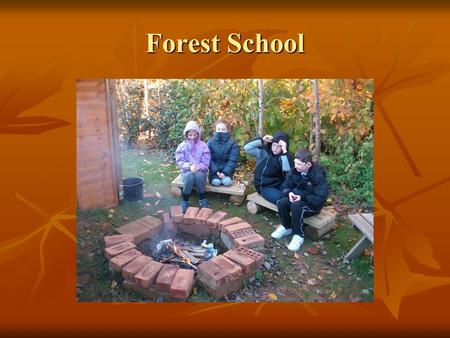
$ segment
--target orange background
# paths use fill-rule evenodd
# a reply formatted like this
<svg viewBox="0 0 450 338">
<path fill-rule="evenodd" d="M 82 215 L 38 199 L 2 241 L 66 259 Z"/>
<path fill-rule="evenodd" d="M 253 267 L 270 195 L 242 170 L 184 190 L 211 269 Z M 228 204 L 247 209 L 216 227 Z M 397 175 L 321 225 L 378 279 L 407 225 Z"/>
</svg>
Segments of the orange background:
<svg viewBox="0 0 450 338">
<path fill-rule="evenodd" d="M 66 5 L 59 8 L 49 3 L 39 9 L 30 2 L 27 7 L 5 6 L 0 12 L 0 133 L 2 189 L 0 251 L 1 331 L 27 334 L 32 332 L 66 334 L 140 332 L 154 334 L 158 332 L 187 335 L 188 329 L 196 335 L 218 336 L 245 332 L 262 335 L 286 332 L 323 334 L 340 332 L 377 334 L 382 332 L 435 333 L 449 330 L 450 252 L 447 209 L 449 192 L 449 112 L 450 8 L 429 4 L 410 8 L 345 5 L 341 7 L 249 4 L 244 6 L 234 1 L 229 7 L 179 4 L 175 7 L 112 4 L 110 9 L 87 5 Z M 76 78 L 131 78 L 135 77 L 165 78 L 217 77 L 238 78 L 373 78 L 375 82 L 375 300 L 373 304 L 335 303 L 307 304 L 228 303 L 146 304 L 76 303 L 76 137 Z M 305 33 L 305 55 L 231 55 L 221 54 L 199 55 L 146 55 L 145 33 L 161 33 L 170 37 L 205 38 L 218 34 L 224 38 L 231 32 L 260 33 L 282 38 Z"/>
</svg>

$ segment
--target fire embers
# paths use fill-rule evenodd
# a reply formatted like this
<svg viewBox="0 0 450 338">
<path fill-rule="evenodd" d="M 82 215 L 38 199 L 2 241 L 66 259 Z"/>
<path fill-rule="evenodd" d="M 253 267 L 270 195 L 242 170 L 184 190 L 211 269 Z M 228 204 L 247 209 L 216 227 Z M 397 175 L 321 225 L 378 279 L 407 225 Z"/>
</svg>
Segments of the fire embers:
<svg viewBox="0 0 450 338">
<path fill-rule="evenodd" d="M 105 236 L 105 255 L 112 269 L 122 274 L 124 287 L 131 289 L 148 298 L 162 297 L 166 300 L 173 301 L 179 300 L 186 301 L 190 296 L 196 282 L 212 296 L 219 299 L 241 288 L 244 280 L 250 278 L 260 267 L 264 259 L 264 239 L 256 233 L 250 224 L 237 217 L 226 219 L 228 213 L 209 209 L 190 208 L 184 215 L 179 206 L 172 206 L 169 213 L 162 214 L 164 223 L 147 216 L 120 227 L 122 235 Z M 219 242 L 207 243 L 211 238 L 221 238 Z M 218 256 L 219 247 L 221 252 L 231 249 Z"/>
<path fill-rule="evenodd" d="M 170 263 L 177 264 L 181 267 L 186 268 L 191 268 L 195 270 L 197 265 L 214 257 L 217 256 L 218 250 L 214 248 L 214 243 L 208 243 L 205 239 L 199 246 L 185 241 L 179 240 L 165 239 L 156 244 L 152 255 L 156 261 L 159 261 L 163 263 Z"/>
</svg>

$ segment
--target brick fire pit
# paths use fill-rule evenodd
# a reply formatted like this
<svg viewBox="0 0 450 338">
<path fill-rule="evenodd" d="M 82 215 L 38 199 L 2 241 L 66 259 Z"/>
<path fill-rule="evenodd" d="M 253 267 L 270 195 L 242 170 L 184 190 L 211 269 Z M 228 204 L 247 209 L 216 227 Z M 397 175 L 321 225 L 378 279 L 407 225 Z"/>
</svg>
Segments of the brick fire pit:
<svg viewBox="0 0 450 338">
<path fill-rule="evenodd" d="M 202 287 L 210 295 L 217 299 L 221 299 L 228 294 L 238 290 L 243 286 L 243 281 L 252 277 L 259 268 L 264 260 L 264 238 L 254 231 L 251 225 L 238 217 L 228 218 L 226 212 L 203 208 L 190 207 L 184 215 L 180 206 L 171 206 L 170 213 L 164 213 L 162 223 L 158 218 L 147 216 L 127 224 L 117 229 L 120 235 L 104 236 L 105 246 L 105 256 L 109 261 L 110 269 L 122 275 L 124 279 L 124 286 L 137 292 L 147 298 L 162 297 L 166 300 L 173 301 L 184 301 L 189 298 L 195 283 Z M 200 263 L 195 270 L 182 268 L 174 264 L 159 262 L 139 251 L 137 247 L 142 241 L 150 239 L 160 234 L 164 230 L 186 233 L 209 239 L 213 235 L 219 237 L 228 250 L 222 254 Z"/>
</svg>

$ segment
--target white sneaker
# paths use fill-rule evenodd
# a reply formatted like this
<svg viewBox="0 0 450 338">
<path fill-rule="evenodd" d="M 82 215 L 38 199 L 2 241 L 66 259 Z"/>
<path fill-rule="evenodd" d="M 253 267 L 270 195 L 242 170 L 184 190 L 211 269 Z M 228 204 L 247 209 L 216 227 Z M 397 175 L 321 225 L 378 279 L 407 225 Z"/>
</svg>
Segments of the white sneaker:
<svg viewBox="0 0 450 338">
<path fill-rule="evenodd" d="M 295 251 L 299 250 L 305 239 L 298 235 L 294 235 L 289 245 L 288 244 L 288 249 L 291 251 Z"/>
<path fill-rule="evenodd" d="M 284 226 L 280 225 L 271 235 L 272 238 L 276 239 L 280 239 L 291 234 L 292 233 L 292 229 L 286 229 Z"/>
</svg>

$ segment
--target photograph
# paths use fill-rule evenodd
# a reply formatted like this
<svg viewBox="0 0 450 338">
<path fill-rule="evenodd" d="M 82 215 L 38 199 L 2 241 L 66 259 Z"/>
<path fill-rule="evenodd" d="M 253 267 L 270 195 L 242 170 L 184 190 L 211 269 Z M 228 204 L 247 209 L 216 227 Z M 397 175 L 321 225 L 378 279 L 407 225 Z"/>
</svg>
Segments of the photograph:
<svg viewBox="0 0 450 338">
<path fill-rule="evenodd" d="M 77 199 L 76 222 L 76 302 L 343 302 L 372 303 L 374 299 L 374 156 L 374 79 L 172 79 L 111 79 L 77 79 L 76 84 L 76 176 Z"/>
</svg>

